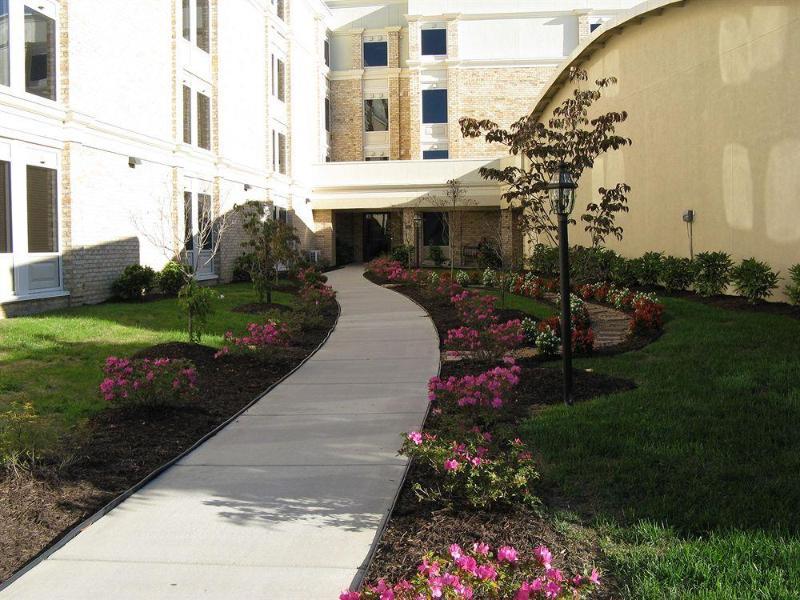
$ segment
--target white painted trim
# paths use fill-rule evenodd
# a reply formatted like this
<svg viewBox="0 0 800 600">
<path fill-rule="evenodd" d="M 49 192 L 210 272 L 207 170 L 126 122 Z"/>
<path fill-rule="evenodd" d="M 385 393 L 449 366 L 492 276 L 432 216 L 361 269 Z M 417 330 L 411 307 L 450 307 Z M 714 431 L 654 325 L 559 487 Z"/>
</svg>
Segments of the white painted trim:
<svg viewBox="0 0 800 600">
<path fill-rule="evenodd" d="M 47 291 L 47 290 L 20 296 L 12 296 L 0 297 L 0 305 L 22 302 L 57 298 L 70 296 L 70 292 L 62 289 L 55 289 L 51 291 Z"/>
</svg>

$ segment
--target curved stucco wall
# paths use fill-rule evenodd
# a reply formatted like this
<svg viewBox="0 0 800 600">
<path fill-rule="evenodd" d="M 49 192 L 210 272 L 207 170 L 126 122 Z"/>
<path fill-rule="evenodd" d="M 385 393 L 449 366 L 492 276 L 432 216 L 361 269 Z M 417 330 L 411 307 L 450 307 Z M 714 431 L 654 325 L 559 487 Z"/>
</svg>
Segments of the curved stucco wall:
<svg viewBox="0 0 800 600">
<path fill-rule="evenodd" d="M 689 0 L 655 12 L 646 12 L 610 31 L 575 55 L 592 80 L 615 75 L 620 81 L 596 106 L 596 111 L 627 110 L 630 116 L 619 132 L 633 139 L 633 145 L 598 162 L 580 181 L 579 204 L 584 205 L 599 187 L 625 181 L 631 185 L 630 213 L 619 219 L 626 231 L 623 242 L 609 241 L 609 246 L 630 257 L 652 249 L 688 257 L 689 241 L 682 215 L 687 208 L 695 210 L 694 251 L 725 250 L 737 258 L 756 256 L 784 272 L 790 264 L 800 262 L 800 97 L 800 1 L 791 0 Z M 554 83 L 547 99 L 536 108 L 544 121 L 573 88 L 568 84 Z M 581 225 L 573 228 L 571 241 L 587 244 L 587 238 Z"/>
</svg>

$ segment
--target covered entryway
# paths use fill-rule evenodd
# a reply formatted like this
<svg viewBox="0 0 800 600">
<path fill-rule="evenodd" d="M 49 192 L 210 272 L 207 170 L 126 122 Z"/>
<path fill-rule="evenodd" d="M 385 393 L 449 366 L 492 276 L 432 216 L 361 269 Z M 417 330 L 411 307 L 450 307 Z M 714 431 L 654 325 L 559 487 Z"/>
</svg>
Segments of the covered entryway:
<svg viewBox="0 0 800 600">
<path fill-rule="evenodd" d="M 377 213 L 363 213 L 363 261 L 367 262 L 382 255 L 387 254 L 391 249 L 391 236 L 389 230 L 389 223 L 390 215 L 387 211 Z"/>
</svg>

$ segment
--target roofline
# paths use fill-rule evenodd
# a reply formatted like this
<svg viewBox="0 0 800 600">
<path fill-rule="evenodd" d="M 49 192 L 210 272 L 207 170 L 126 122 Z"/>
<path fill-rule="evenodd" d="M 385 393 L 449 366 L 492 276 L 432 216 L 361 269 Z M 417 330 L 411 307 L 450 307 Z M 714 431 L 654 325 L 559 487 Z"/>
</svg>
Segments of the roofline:
<svg viewBox="0 0 800 600">
<path fill-rule="evenodd" d="M 560 67 L 547 83 L 544 92 L 537 102 L 531 115 L 539 121 L 550 103 L 569 80 L 569 73 L 571 68 L 580 66 L 591 58 L 595 50 L 603 48 L 610 38 L 623 32 L 625 28 L 631 25 L 638 24 L 651 17 L 658 16 L 667 8 L 674 6 L 679 7 L 683 6 L 687 0 L 647 0 L 622 13 L 614 19 L 607 22 L 586 39 L 562 62 Z"/>
</svg>

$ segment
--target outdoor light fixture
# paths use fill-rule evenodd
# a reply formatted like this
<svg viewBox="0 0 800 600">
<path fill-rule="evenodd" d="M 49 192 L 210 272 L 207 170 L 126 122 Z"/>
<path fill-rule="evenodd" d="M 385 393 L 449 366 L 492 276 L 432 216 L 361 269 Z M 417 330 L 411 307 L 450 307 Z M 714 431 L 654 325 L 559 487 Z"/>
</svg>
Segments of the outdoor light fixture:
<svg viewBox="0 0 800 600">
<path fill-rule="evenodd" d="M 130 168 L 135 169 L 137 165 L 141 165 L 142 164 L 142 160 L 140 158 L 131 156 L 129 157 L 129 161 L 128 163 Z"/>
<path fill-rule="evenodd" d="M 251 187 L 249 184 L 244 184 L 244 191 L 250 191 Z"/>
<path fill-rule="evenodd" d="M 573 405 L 572 382 L 573 378 L 572 367 L 572 335 L 570 301 L 569 260 L 568 222 L 575 203 L 575 191 L 577 186 L 566 164 L 562 163 L 553 174 L 547 188 L 552 210 L 558 217 L 560 264 L 561 330 L 563 369 L 563 397 L 565 404 L 569 406 Z"/>
<path fill-rule="evenodd" d="M 418 213 L 414 216 L 415 238 L 415 268 L 420 268 L 422 261 L 422 242 L 421 238 L 422 234 L 423 218 L 422 213 Z"/>
</svg>

